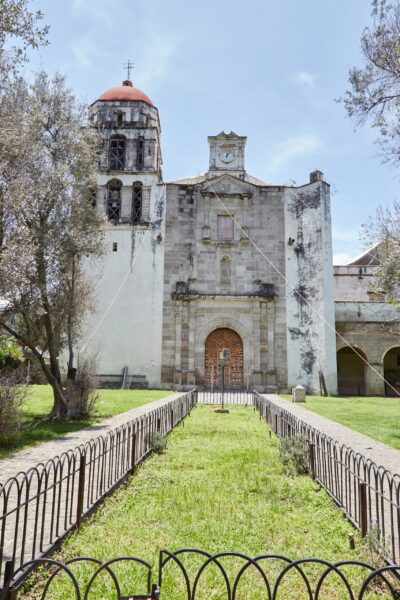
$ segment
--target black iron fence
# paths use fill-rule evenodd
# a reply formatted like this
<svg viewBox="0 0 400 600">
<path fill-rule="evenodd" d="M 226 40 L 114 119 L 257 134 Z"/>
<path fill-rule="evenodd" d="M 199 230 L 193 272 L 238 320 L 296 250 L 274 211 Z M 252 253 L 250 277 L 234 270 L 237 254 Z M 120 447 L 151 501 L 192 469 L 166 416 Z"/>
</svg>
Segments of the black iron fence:
<svg viewBox="0 0 400 600">
<path fill-rule="evenodd" d="M 152 450 L 155 432 L 165 435 L 189 413 L 197 401 L 197 391 L 193 390 L 174 399 L 125 424 L 78 447 L 53 458 L 45 464 L 41 463 L 25 472 L 20 472 L 0 486 L 0 583 L 24 563 L 44 556 L 56 547 L 67 533 L 80 524 L 82 518 L 92 511 L 96 504 L 122 482 Z"/>
<path fill-rule="evenodd" d="M 267 421 L 275 433 L 281 438 L 302 435 L 306 437 L 309 443 L 309 464 L 312 477 L 325 488 L 349 519 L 361 532 L 364 537 L 369 531 L 371 542 L 377 544 L 388 561 L 392 563 L 400 563 L 400 475 L 394 474 L 343 444 L 341 444 L 308 424 L 256 392 L 254 396 L 255 406 L 261 417 Z"/>
<path fill-rule="evenodd" d="M 238 552 L 222 552 L 213 555 L 202 550 L 190 548 L 171 552 L 162 549 L 159 554 L 157 578 L 155 582 L 151 563 L 140 558 L 127 556 L 115 558 L 105 562 L 89 557 L 74 558 L 63 563 L 49 559 L 36 560 L 24 566 L 7 582 L 1 598 L 5 600 L 19 598 L 17 581 L 21 582 L 21 572 L 29 572 L 30 567 L 42 564 L 47 568 L 40 578 L 40 584 L 35 581 L 35 597 L 48 598 L 54 588 L 59 598 L 108 598 L 146 600 L 158 600 L 161 594 L 165 600 L 203 600 L 212 597 L 221 600 L 256 599 L 297 598 L 307 598 L 311 600 L 322 598 L 342 598 L 363 600 L 368 598 L 400 598 L 400 566 L 391 565 L 378 568 L 364 562 L 347 560 L 332 563 L 322 559 L 310 558 L 294 560 L 279 554 L 262 554 L 253 558 Z"/>
</svg>

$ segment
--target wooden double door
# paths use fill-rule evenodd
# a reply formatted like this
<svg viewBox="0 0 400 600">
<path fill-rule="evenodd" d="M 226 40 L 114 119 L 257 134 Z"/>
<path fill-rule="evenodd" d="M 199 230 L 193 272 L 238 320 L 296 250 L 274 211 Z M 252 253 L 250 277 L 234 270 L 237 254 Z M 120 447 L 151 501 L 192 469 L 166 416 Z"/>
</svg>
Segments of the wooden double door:
<svg viewBox="0 0 400 600">
<path fill-rule="evenodd" d="M 239 334 L 235 331 L 229 328 L 219 328 L 210 333 L 205 342 L 205 385 L 210 388 L 215 387 L 220 387 L 222 384 L 222 372 L 220 364 L 220 353 L 224 348 L 228 348 L 228 358 L 225 364 L 224 373 L 224 385 L 228 388 L 243 388 L 243 343 Z"/>
</svg>

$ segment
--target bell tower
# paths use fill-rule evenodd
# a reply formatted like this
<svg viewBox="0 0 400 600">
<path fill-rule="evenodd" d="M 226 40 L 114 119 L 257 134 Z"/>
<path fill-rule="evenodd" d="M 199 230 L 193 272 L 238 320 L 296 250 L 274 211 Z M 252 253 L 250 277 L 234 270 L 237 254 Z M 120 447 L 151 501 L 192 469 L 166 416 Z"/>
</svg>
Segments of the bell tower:
<svg viewBox="0 0 400 600">
<path fill-rule="evenodd" d="M 157 108 L 146 94 L 134 86 L 129 78 L 120 85 L 107 90 L 90 106 L 90 120 L 101 136 L 103 143 L 99 158 L 96 193 L 92 203 L 106 216 L 105 253 L 93 272 L 96 282 L 96 311 L 92 319 L 96 333 L 90 343 L 93 350 L 98 350 L 99 374 L 103 385 L 114 385 L 120 383 L 122 371 L 125 380 L 135 382 L 138 377 L 141 385 L 154 385 L 160 381 L 164 236 L 165 187 L 162 181 L 162 158 L 160 144 L 161 127 Z"/>
</svg>

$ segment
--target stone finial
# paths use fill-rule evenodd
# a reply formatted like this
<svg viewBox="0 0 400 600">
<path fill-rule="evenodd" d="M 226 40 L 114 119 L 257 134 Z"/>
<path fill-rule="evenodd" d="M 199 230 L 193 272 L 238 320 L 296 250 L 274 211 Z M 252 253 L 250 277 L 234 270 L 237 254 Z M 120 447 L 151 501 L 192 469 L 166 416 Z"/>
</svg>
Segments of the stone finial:
<svg viewBox="0 0 400 600">
<path fill-rule="evenodd" d="M 310 183 L 314 183 L 318 181 L 323 181 L 324 179 L 324 173 L 319 170 L 315 170 L 310 173 Z"/>
</svg>

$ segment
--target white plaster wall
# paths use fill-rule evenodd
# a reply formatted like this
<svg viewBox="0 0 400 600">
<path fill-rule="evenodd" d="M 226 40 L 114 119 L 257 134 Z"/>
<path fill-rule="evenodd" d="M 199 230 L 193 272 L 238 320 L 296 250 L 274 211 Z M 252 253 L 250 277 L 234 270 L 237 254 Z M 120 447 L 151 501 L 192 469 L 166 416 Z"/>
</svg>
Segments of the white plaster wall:
<svg viewBox="0 0 400 600">
<path fill-rule="evenodd" d="M 370 296 L 369 292 L 373 289 L 373 278 L 376 271 L 376 267 L 370 266 L 355 266 L 334 266 L 334 285 L 335 301 L 370 301 Z"/>
<path fill-rule="evenodd" d="M 286 293 L 287 305 L 287 342 L 288 364 L 288 385 L 289 389 L 298 383 L 304 385 L 310 393 L 320 393 L 319 370 L 323 372 L 328 392 L 333 394 L 337 393 L 336 353 L 333 280 L 331 227 L 329 187 L 324 183 L 319 182 L 296 188 L 285 188 L 285 254 L 287 285 Z M 307 302 L 300 302 L 295 290 L 299 291 Z M 289 245 L 289 237 L 293 241 Z"/>
<path fill-rule="evenodd" d="M 90 266 L 95 281 L 96 311 L 90 317 L 85 328 L 84 342 L 89 340 L 87 350 L 98 351 L 98 372 L 103 375 L 119 375 L 124 366 L 128 366 L 129 374 L 145 375 L 150 386 L 159 384 L 161 377 L 161 347 L 165 221 L 163 217 L 165 203 L 165 186 L 153 185 L 151 196 L 151 211 L 153 227 L 123 225 L 109 226 L 105 238 L 106 255 Z M 140 179 L 135 175 L 125 175 L 121 177 L 123 183 L 129 185 L 131 181 Z M 113 243 L 118 243 L 118 249 L 115 253 L 112 249 Z"/>
<path fill-rule="evenodd" d="M 369 302 L 351 302 L 342 301 L 338 302 L 335 302 L 335 316 L 337 322 L 361 322 L 373 322 L 396 323 L 400 321 L 400 309 L 398 306 L 382 302 L 373 303 Z"/>
</svg>

